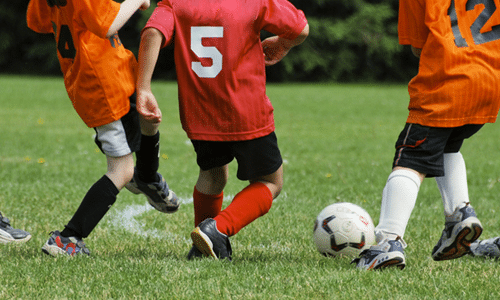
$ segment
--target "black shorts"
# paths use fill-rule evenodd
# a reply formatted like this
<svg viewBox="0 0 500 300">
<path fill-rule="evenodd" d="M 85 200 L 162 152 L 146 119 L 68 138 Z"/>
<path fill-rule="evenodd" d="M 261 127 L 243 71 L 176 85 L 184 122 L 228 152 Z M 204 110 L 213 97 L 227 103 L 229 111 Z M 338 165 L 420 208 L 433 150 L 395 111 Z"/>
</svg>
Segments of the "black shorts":
<svg viewBox="0 0 500 300">
<path fill-rule="evenodd" d="M 424 174 L 428 177 L 435 177 L 444 176 L 444 170 L 443 153 L 454 153 L 459 152 L 464 140 L 470 137 L 480 130 L 483 125 L 465 125 L 460 127 L 448 128 L 429 127 L 420 125 L 407 123 L 400 135 L 396 143 L 396 152 L 393 163 L 393 167 L 399 166 L 409 168 Z"/>
<path fill-rule="evenodd" d="M 241 180 L 251 180 L 263 176 L 271 174 L 278 170 L 282 163 L 282 159 L 280 151 L 278 147 L 277 138 L 274 132 L 266 136 L 252 140 L 228 142 L 191 140 L 197 155 L 197 163 L 202 170 L 206 171 L 217 167 L 221 167 L 229 163 L 236 157 L 238 165 L 237 178 Z"/>
</svg>

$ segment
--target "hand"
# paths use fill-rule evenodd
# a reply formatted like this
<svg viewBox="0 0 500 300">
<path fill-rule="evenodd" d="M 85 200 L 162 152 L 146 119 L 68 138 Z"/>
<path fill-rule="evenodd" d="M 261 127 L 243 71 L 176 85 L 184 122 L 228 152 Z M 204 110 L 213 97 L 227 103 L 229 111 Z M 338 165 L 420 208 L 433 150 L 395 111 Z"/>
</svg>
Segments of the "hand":
<svg viewBox="0 0 500 300">
<path fill-rule="evenodd" d="M 262 42 L 263 50 L 265 58 L 265 66 L 271 66 L 277 63 L 283 59 L 288 53 L 291 48 L 286 46 L 283 42 L 283 40 L 277 36 L 273 36 L 266 39 Z"/>
<path fill-rule="evenodd" d="M 144 0 L 142 4 L 139 9 L 141 10 L 145 10 L 149 8 L 150 6 L 150 0 Z"/>
<path fill-rule="evenodd" d="M 137 110 L 143 118 L 145 120 L 152 123 L 160 123 L 162 119 L 162 114 L 154 95 L 150 90 L 137 90 L 137 100 L 136 104 Z"/>
</svg>

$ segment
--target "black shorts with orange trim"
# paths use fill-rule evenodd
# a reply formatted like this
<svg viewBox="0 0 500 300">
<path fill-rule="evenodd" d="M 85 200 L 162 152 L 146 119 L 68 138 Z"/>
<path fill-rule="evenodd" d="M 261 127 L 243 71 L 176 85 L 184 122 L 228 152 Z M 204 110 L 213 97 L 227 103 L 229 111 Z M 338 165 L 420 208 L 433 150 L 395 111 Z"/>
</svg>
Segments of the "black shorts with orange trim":
<svg viewBox="0 0 500 300">
<path fill-rule="evenodd" d="M 469 138 L 481 129 L 483 125 L 465 125 L 460 127 L 448 128 L 429 127 L 416 124 L 407 123 L 400 134 L 395 146 L 396 151 L 393 163 L 393 168 L 397 166 L 409 168 L 424 174 L 428 177 L 435 177 L 444 176 L 444 170 L 443 153 L 454 153 L 459 152 L 464 140 Z"/>
<path fill-rule="evenodd" d="M 241 180 L 251 180 L 263 176 L 271 174 L 278 170 L 282 163 L 282 157 L 279 149 L 276 135 L 273 131 L 271 134 L 260 138 L 244 141 L 227 141 L 229 142 L 191 140 L 197 155 L 197 163 L 202 170 L 206 171 L 217 167 L 221 167 L 229 163 L 236 157 L 238 164 L 237 178 Z"/>
</svg>

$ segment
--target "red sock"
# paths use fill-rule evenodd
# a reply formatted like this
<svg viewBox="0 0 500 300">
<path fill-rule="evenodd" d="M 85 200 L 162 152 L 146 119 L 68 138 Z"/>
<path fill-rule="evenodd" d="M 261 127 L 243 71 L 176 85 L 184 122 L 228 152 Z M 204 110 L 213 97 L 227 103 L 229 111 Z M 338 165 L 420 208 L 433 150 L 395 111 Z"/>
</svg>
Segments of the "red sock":
<svg viewBox="0 0 500 300">
<path fill-rule="evenodd" d="M 230 205 L 215 217 L 217 229 L 228 236 L 233 236 L 244 227 L 256 219 L 266 214 L 271 207 L 273 200 L 273 195 L 267 186 L 260 182 L 254 182 L 237 194 Z"/>
<path fill-rule="evenodd" d="M 200 193 L 195 186 L 193 195 L 194 213 L 195 227 L 204 220 L 208 218 L 214 218 L 220 213 L 222 205 L 223 199 L 223 192 L 218 195 L 208 195 Z"/>
</svg>

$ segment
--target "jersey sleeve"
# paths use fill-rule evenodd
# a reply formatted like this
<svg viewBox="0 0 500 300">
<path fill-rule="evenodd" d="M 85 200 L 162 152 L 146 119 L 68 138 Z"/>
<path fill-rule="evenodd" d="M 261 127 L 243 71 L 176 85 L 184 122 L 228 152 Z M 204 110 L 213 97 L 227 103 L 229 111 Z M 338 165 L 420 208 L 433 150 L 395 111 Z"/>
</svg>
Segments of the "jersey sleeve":
<svg viewBox="0 0 500 300">
<path fill-rule="evenodd" d="M 51 9 L 48 5 L 46 0 L 31 0 L 28 5 L 27 14 L 27 26 L 32 30 L 39 33 L 54 33 L 52 23 L 50 18 L 51 14 Z"/>
<path fill-rule="evenodd" d="M 417 48 L 422 48 L 426 41 L 429 33 L 429 29 L 425 24 L 425 2 L 422 0 L 399 0 L 398 31 L 399 43 L 403 45 L 411 45 Z"/>
<path fill-rule="evenodd" d="M 307 24 L 307 20 L 303 11 L 296 8 L 293 4 L 286 0 L 262 0 L 262 9 L 260 18 L 261 22 L 261 29 L 265 30 L 271 33 L 279 36 L 283 38 L 293 40 L 300 34 Z"/>
<path fill-rule="evenodd" d="M 94 34 L 105 39 L 108 32 L 120 9 L 120 4 L 111 0 L 80 0 L 78 1 L 74 1 L 75 7 L 80 19 L 84 24 L 86 28 Z"/>
<path fill-rule="evenodd" d="M 158 30 L 163 34 L 164 38 L 164 42 L 162 46 L 163 47 L 167 46 L 171 41 L 173 37 L 174 33 L 175 23 L 173 11 L 171 4 L 167 1 L 160 1 L 148 21 L 143 30 L 147 28 L 154 28 Z"/>
</svg>

